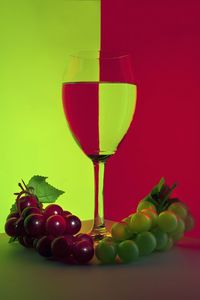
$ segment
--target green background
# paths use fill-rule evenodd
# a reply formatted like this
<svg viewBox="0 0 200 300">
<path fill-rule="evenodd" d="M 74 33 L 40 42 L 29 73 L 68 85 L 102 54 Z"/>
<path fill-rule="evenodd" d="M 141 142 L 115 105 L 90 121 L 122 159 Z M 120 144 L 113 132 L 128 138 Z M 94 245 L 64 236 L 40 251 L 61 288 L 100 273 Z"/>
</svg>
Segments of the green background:
<svg viewBox="0 0 200 300">
<path fill-rule="evenodd" d="M 34 0 L 0 1 L 0 101 L 1 105 L 0 112 L 0 132 L 1 136 L 0 151 L 0 178 L 1 186 L 0 199 L 1 203 L 0 214 L 0 231 L 3 231 L 4 223 L 10 207 L 15 200 L 13 193 L 18 191 L 17 183 L 23 178 L 26 182 L 34 175 L 48 176 L 48 182 L 58 188 L 67 192 L 56 201 L 67 209 L 78 215 L 83 219 L 90 219 L 93 215 L 93 172 L 92 163 L 80 150 L 74 141 L 67 127 L 61 104 L 61 85 L 63 73 L 67 63 L 67 57 L 69 53 L 80 50 L 98 50 L 100 46 L 100 1 Z"/>
</svg>

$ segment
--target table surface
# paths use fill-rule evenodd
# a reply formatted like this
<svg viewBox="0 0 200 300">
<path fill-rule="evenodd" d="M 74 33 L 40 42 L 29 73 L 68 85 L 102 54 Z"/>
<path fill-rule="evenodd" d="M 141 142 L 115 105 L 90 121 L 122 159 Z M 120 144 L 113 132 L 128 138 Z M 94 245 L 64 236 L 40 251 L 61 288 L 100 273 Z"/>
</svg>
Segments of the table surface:
<svg viewBox="0 0 200 300">
<path fill-rule="evenodd" d="M 26 249 L 20 246 L 18 243 L 8 244 L 8 237 L 4 234 L 0 234 L 0 300 L 25 299 L 29 300 L 36 299 L 61 300 L 96 299 L 110 299 L 145 300 L 149 298 L 153 300 L 160 299 L 189 299 L 193 300 L 200 299 L 200 239 L 185 238 L 169 251 L 164 253 L 156 252 L 147 257 L 142 258 L 136 262 L 128 265 L 92 265 L 82 266 L 64 265 L 60 263 L 46 260 L 40 256 L 32 249 Z M 84 232 L 86 232 L 89 223 L 84 223 Z"/>
</svg>

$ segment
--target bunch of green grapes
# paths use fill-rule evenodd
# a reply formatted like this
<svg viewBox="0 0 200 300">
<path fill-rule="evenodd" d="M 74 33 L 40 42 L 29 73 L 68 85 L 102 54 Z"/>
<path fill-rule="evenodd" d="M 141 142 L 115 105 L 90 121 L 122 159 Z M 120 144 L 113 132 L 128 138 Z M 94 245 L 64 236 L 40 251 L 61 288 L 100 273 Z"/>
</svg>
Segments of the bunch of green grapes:
<svg viewBox="0 0 200 300">
<path fill-rule="evenodd" d="M 114 223 L 111 229 L 111 237 L 107 237 L 100 241 L 95 250 L 96 257 L 98 258 L 101 263 L 114 263 L 118 261 L 125 263 L 136 261 L 139 257 L 148 255 L 155 251 L 166 251 L 172 248 L 172 246 L 182 238 L 185 232 L 194 228 L 194 220 L 186 205 L 177 199 L 169 199 L 172 190 L 162 182 L 159 189 L 153 188 L 154 196 L 152 192 L 146 197 L 138 203 L 137 211 L 127 217 L 120 222 Z"/>
</svg>

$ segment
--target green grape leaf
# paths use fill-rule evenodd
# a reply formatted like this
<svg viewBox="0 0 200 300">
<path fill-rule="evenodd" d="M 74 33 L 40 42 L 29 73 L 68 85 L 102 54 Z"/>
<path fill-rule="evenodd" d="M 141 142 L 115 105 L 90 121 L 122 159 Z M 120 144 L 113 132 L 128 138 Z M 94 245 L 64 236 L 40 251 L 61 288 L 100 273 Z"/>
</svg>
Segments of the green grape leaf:
<svg viewBox="0 0 200 300">
<path fill-rule="evenodd" d="M 171 204 L 176 203 L 181 201 L 177 198 L 175 198 L 171 199 L 173 198 L 169 199 L 168 200 L 166 204 L 166 210 Z"/>
<path fill-rule="evenodd" d="M 159 205 L 159 210 L 162 211 L 166 210 L 169 206 L 171 204 L 175 202 L 176 202 L 180 201 L 176 198 L 170 199 L 169 198 L 171 195 L 174 189 L 175 189 L 177 185 L 178 184 L 174 183 L 171 188 L 170 187 L 168 191 L 165 195 Z"/>
<path fill-rule="evenodd" d="M 17 206 L 15 202 L 11 207 L 10 209 L 10 213 L 15 213 L 17 210 Z"/>
<path fill-rule="evenodd" d="M 10 237 L 9 242 L 7 243 L 12 243 L 16 241 L 17 241 L 17 237 Z"/>
<path fill-rule="evenodd" d="M 165 183 L 165 181 L 164 177 L 162 177 L 159 182 L 158 185 L 158 191 L 160 192 Z"/>
<path fill-rule="evenodd" d="M 151 194 L 151 196 L 158 194 L 158 187 L 156 185 L 152 190 L 150 194 Z"/>
<path fill-rule="evenodd" d="M 163 201 L 164 203 L 167 199 L 168 201 L 168 199 L 171 195 L 174 189 L 175 189 L 177 185 L 175 182 L 166 194 L 164 198 L 163 197 Z"/>
<path fill-rule="evenodd" d="M 156 206 L 157 205 L 157 201 L 152 198 L 151 194 L 148 195 L 141 200 L 142 201 L 146 201 L 150 202 Z"/>
<path fill-rule="evenodd" d="M 162 177 L 159 182 L 152 190 L 150 194 L 152 195 L 150 196 L 156 195 L 160 192 L 162 188 L 165 183 L 165 181 L 164 177 Z"/>
<path fill-rule="evenodd" d="M 27 186 L 28 186 L 28 188 L 33 190 L 33 192 L 37 197 L 40 203 L 54 203 L 57 199 L 58 197 L 64 193 L 64 191 L 58 189 L 47 183 L 46 180 L 48 177 L 41 176 L 37 175 L 38 176 L 33 176 L 30 180 Z"/>
</svg>

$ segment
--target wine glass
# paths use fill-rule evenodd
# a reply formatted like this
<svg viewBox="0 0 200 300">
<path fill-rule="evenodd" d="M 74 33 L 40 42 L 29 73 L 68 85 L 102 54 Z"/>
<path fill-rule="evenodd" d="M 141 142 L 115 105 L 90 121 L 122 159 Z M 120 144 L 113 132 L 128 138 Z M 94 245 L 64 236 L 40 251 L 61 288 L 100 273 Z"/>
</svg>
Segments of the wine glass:
<svg viewBox="0 0 200 300">
<path fill-rule="evenodd" d="M 62 90 L 62 96 L 64 112 L 71 132 L 76 142 L 86 155 L 92 160 L 94 168 L 94 173 L 95 193 L 94 198 L 95 202 L 94 211 L 94 223 L 92 231 L 90 233 L 94 240 L 99 240 L 110 234 L 104 224 L 104 198 L 103 194 L 104 186 L 104 172 L 105 164 L 110 157 L 114 155 L 120 143 L 125 136 L 133 118 L 136 104 L 136 86 L 133 75 L 131 65 L 131 59 L 129 55 L 116 55 L 113 53 L 105 53 L 101 51 L 82 51 L 78 53 L 70 56 L 68 61 L 68 65 L 64 75 Z"/>
</svg>

